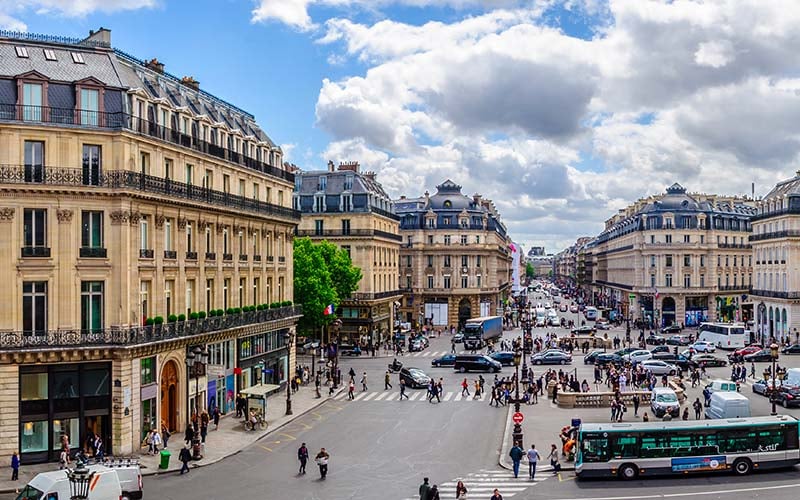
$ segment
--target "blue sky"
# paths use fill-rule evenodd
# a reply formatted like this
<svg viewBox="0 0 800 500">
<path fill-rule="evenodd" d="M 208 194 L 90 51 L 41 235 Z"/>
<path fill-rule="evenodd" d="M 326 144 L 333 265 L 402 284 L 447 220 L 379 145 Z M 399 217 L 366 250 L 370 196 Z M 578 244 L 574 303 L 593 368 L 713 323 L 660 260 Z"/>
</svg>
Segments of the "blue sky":
<svg viewBox="0 0 800 500">
<path fill-rule="evenodd" d="M 703 2 L 652 0 L 109 0 L 0 0 L 0 27 L 80 37 L 101 26 L 111 29 L 114 46 L 142 59 L 157 58 L 176 76 L 193 75 L 204 89 L 254 114 L 267 133 L 288 152 L 288 159 L 304 169 L 322 168 L 327 161 L 356 161 L 375 172 L 392 196 L 416 196 L 449 178 L 464 186 L 465 194 L 479 192 L 495 201 L 513 237 L 524 246 L 543 245 L 555 252 L 580 236 L 600 233 L 605 219 L 638 198 L 659 192 L 676 181 L 695 192 L 748 193 L 751 181 L 762 195 L 778 180 L 793 175 L 800 150 L 799 83 L 795 76 L 800 59 L 800 9 L 776 0 L 710 0 Z"/>
</svg>

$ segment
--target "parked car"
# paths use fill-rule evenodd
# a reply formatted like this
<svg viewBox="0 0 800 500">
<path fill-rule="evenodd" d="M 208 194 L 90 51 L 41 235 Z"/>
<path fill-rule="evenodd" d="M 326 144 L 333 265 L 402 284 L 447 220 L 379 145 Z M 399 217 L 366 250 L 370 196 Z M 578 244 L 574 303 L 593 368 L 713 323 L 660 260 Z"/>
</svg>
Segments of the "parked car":
<svg viewBox="0 0 800 500">
<path fill-rule="evenodd" d="M 425 346 L 422 340 L 418 339 L 415 339 L 410 341 L 408 349 L 409 352 L 417 352 L 422 351 L 425 347 Z"/>
<path fill-rule="evenodd" d="M 653 345 L 663 345 L 666 343 L 666 339 L 660 336 L 654 334 L 650 334 L 645 340 L 646 344 Z"/>
<path fill-rule="evenodd" d="M 431 361 L 431 365 L 434 367 L 453 366 L 455 362 L 456 354 L 446 354 L 438 358 L 436 358 Z"/>
<path fill-rule="evenodd" d="M 716 347 L 711 342 L 705 341 L 698 341 L 690 346 L 697 352 L 710 353 L 716 352 Z"/>
<path fill-rule="evenodd" d="M 579 309 L 577 305 L 571 305 L 569 309 L 571 313 L 578 313 L 579 311 Z"/>
<path fill-rule="evenodd" d="M 689 337 L 685 335 L 674 335 L 667 339 L 666 344 L 670 345 L 685 346 L 690 344 L 691 342 Z"/>
<path fill-rule="evenodd" d="M 662 387 L 657 387 L 652 390 L 651 405 L 651 411 L 657 418 L 661 418 L 669 411 L 671 416 L 674 418 L 678 418 L 680 414 L 680 403 L 676 394 L 673 389 Z"/>
<path fill-rule="evenodd" d="M 590 325 L 583 325 L 572 330 L 572 334 L 579 335 L 588 335 L 594 332 L 595 328 Z"/>
<path fill-rule="evenodd" d="M 658 353 L 665 352 L 672 352 L 672 348 L 668 346 L 664 345 L 658 345 L 649 350 L 651 351 L 650 352 L 654 354 L 654 355 Z"/>
<path fill-rule="evenodd" d="M 682 329 L 679 325 L 674 324 L 672 325 L 666 326 L 661 329 L 661 333 L 664 334 L 674 334 L 679 333 L 683 330 Z"/>
<path fill-rule="evenodd" d="M 758 351 L 744 356 L 744 362 L 769 362 L 773 360 L 772 355 L 769 349 L 762 349 Z"/>
<path fill-rule="evenodd" d="M 644 369 L 650 371 L 656 375 L 673 375 L 677 373 L 677 366 L 672 364 L 667 363 L 661 360 L 655 359 L 652 359 L 641 362 L 640 366 Z"/>
<path fill-rule="evenodd" d="M 514 353 L 507 351 L 497 351 L 499 352 L 494 352 L 489 356 L 493 359 L 499 362 L 504 366 L 510 366 L 514 365 Z"/>
<path fill-rule="evenodd" d="M 652 359 L 652 353 L 647 350 L 635 350 L 623 356 L 623 359 L 633 364 L 639 363 L 639 362 L 647 360 Z"/>
<path fill-rule="evenodd" d="M 781 349 L 781 353 L 786 354 L 800 354 L 800 344 L 792 344 L 794 345 L 787 346 Z"/>
<path fill-rule="evenodd" d="M 594 359 L 594 364 L 600 366 L 604 366 L 608 364 L 620 364 L 623 362 L 623 358 L 619 354 L 613 353 L 602 353 L 597 355 Z"/>
<path fill-rule="evenodd" d="M 627 355 L 635 351 L 641 350 L 637 347 L 627 347 L 622 349 L 615 352 L 615 353 L 624 358 Z"/>
<path fill-rule="evenodd" d="M 462 343 L 464 338 L 464 334 L 460 332 L 459 332 L 454 335 L 452 340 L 453 340 L 454 343 Z"/>
<path fill-rule="evenodd" d="M 404 382 L 407 387 L 416 388 L 422 388 L 426 387 L 430 384 L 431 378 L 424 372 L 420 369 L 412 367 L 403 367 L 400 371 L 399 376 Z"/>
<path fill-rule="evenodd" d="M 596 350 L 589 353 L 584 357 L 584 363 L 587 364 L 594 364 L 596 357 L 604 353 L 601 351 Z"/>
<path fill-rule="evenodd" d="M 596 329 L 599 330 L 609 330 L 613 327 L 610 323 L 606 322 L 599 322 L 595 324 Z"/>
<path fill-rule="evenodd" d="M 707 367 L 723 367 L 727 366 L 727 362 L 725 359 L 709 354 L 696 354 L 690 359 L 698 366 L 704 365 Z"/>
<path fill-rule="evenodd" d="M 672 352 L 659 352 L 653 354 L 653 359 L 663 361 L 669 364 L 673 364 L 679 367 L 683 370 L 688 370 L 695 367 L 696 365 L 694 361 L 683 355 L 676 355 Z"/>
<path fill-rule="evenodd" d="M 551 364 L 558 364 L 563 365 L 570 364 L 572 360 L 571 354 L 561 351 L 546 351 L 548 352 L 538 353 L 532 356 L 532 363 L 536 365 Z"/>
</svg>

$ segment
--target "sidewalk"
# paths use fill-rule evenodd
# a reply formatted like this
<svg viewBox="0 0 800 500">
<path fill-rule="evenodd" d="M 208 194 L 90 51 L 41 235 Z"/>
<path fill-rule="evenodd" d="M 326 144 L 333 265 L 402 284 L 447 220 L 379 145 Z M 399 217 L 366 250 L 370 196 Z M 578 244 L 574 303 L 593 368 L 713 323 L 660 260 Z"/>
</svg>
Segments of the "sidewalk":
<svg viewBox="0 0 800 500">
<path fill-rule="evenodd" d="M 305 385 L 292 398 L 293 415 L 285 416 L 285 391 L 272 395 L 267 402 L 267 415 L 268 428 L 262 431 L 245 431 L 241 422 L 233 413 L 220 419 L 219 429 L 215 431 L 211 423 L 203 452 L 203 459 L 189 463 L 190 468 L 201 467 L 212 464 L 237 453 L 261 438 L 275 431 L 330 399 L 327 395 L 328 388 L 323 386 L 321 391 L 324 397 L 316 399 L 313 385 Z M 139 454 L 134 454 L 131 458 L 139 458 L 142 476 L 179 472 L 182 463 L 178 460 L 178 453 L 184 444 L 182 431 L 170 436 L 168 451 L 172 453 L 168 470 L 158 470 L 160 456 L 147 455 L 147 451 L 144 447 Z M 0 482 L 0 493 L 16 492 L 40 472 L 57 470 L 59 464 L 53 463 L 20 466 L 19 481 L 13 482 L 7 479 L 12 473 L 7 467 Z M 343 390 L 341 388 L 333 393 L 333 397 Z"/>
</svg>

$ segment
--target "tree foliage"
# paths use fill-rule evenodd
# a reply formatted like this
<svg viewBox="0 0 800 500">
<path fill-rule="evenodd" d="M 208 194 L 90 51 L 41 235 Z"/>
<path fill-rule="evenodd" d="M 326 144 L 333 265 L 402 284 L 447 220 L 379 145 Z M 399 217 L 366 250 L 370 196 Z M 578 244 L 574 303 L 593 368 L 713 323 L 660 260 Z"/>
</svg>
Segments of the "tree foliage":
<svg viewBox="0 0 800 500">
<path fill-rule="evenodd" d="M 528 262 L 527 264 L 526 262 L 526 277 L 530 278 L 534 278 L 535 276 L 535 269 L 532 263 Z"/>
<path fill-rule="evenodd" d="M 307 330 L 314 330 L 329 323 L 336 318 L 335 314 L 323 315 L 325 308 L 330 304 L 337 305 L 355 291 L 362 276 L 361 270 L 353 266 L 349 256 L 346 251 L 340 249 L 335 245 L 326 241 L 314 244 L 309 238 L 296 238 L 294 242 L 294 303 L 303 305 L 303 317 L 300 322 L 300 328 Z"/>
</svg>

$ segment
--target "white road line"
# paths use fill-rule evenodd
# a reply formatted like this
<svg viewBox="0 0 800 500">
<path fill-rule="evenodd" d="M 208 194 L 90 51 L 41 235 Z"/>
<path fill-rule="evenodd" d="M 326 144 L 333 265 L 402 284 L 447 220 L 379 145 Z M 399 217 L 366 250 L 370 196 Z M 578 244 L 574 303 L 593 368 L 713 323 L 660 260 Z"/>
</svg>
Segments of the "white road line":
<svg viewBox="0 0 800 500">
<path fill-rule="evenodd" d="M 354 400 L 355 401 L 357 401 L 363 398 L 367 393 L 365 392 L 360 392 L 359 394 L 355 395 Z"/>
<path fill-rule="evenodd" d="M 422 357 L 428 357 L 432 355 L 434 353 L 428 352 L 424 352 L 422 355 Z"/>
<path fill-rule="evenodd" d="M 385 401 L 390 401 L 396 399 L 394 398 L 400 394 L 396 392 L 392 392 L 387 395 L 389 396 L 385 398 Z"/>
<path fill-rule="evenodd" d="M 346 396 L 346 393 L 343 391 L 333 397 L 334 400 L 340 400 Z"/>
<path fill-rule="evenodd" d="M 411 357 L 419 357 L 421 354 L 421 352 L 417 352 L 413 354 L 408 355 Z"/>
<path fill-rule="evenodd" d="M 669 498 L 674 498 L 686 496 L 709 495 L 725 495 L 730 497 L 730 494 L 743 493 L 756 491 L 795 488 L 800 487 L 800 483 L 794 483 L 792 484 L 770 486 L 763 486 L 747 488 L 724 490 L 699 491 L 664 494 L 628 496 L 608 497 L 600 497 L 584 498 L 581 500 L 631 500 L 646 499 Z M 574 500 L 574 498 L 553 499 L 556 500 Z"/>
<path fill-rule="evenodd" d="M 446 392 L 444 397 L 443 400 L 444 401 L 448 401 L 453 397 L 454 393 L 452 392 Z"/>
<path fill-rule="evenodd" d="M 461 401 L 463 396 L 462 395 L 461 393 L 457 393 L 457 394 L 454 400 L 456 402 Z"/>
<path fill-rule="evenodd" d="M 363 401 L 367 401 L 371 399 L 377 395 L 379 393 L 377 393 L 371 392 L 373 393 L 369 393 L 364 399 L 363 397 Z"/>
<path fill-rule="evenodd" d="M 413 392 L 408 398 L 408 400 L 413 401 L 414 401 L 423 393 L 419 392 Z"/>
<path fill-rule="evenodd" d="M 388 393 L 390 392 L 385 391 L 379 395 L 375 399 L 375 401 L 377 401 L 381 400 L 391 393 Z"/>
</svg>

